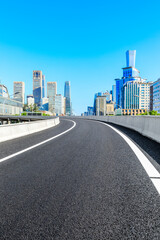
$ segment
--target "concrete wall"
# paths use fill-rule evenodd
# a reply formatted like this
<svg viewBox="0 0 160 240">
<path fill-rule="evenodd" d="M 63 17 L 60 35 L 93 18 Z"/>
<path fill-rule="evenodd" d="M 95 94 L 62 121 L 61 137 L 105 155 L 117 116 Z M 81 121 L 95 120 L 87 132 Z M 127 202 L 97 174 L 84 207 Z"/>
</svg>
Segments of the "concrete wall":
<svg viewBox="0 0 160 240">
<path fill-rule="evenodd" d="M 129 128 L 134 130 L 140 133 L 145 136 L 150 138 L 160 143 L 160 116 L 90 116 L 86 117 L 82 117 L 85 118 L 90 119 L 103 121 L 105 122 L 112 123 Z"/>
<path fill-rule="evenodd" d="M 47 129 L 52 127 L 55 126 L 60 123 L 59 118 L 58 116 L 57 118 L 45 120 L 35 121 L 34 122 L 20 123 L 5 125 L 0 125 L 0 142 L 2 142 L 16 138 L 24 136 L 30 134 Z"/>
</svg>

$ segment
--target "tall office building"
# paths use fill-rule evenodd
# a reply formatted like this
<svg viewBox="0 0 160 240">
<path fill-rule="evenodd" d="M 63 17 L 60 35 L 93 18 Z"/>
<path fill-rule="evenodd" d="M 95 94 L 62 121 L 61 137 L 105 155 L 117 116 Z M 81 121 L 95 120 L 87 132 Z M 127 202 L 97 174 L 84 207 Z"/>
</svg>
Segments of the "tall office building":
<svg viewBox="0 0 160 240">
<path fill-rule="evenodd" d="M 41 105 L 42 93 L 42 71 L 36 70 L 37 71 L 33 71 L 33 94 L 35 105 L 36 103 L 39 107 Z"/>
<path fill-rule="evenodd" d="M 96 101 L 96 116 L 105 116 L 106 114 L 106 96 L 97 96 Z"/>
<path fill-rule="evenodd" d="M 13 89 L 14 99 L 17 101 L 22 102 L 20 103 L 24 104 L 25 98 L 25 86 L 24 82 L 17 82 L 17 81 L 13 83 Z M 15 94 L 16 93 L 18 94 Z"/>
<path fill-rule="evenodd" d="M 55 113 L 55 97 L 57 93 L 57 82 L 47 82 L 47 94 L 49 106 L 49 111 L 53 113 Z"/>
<path fill-rule="evenodd" d="M 126 53 L 126 59 L 127 67 L 134 67 L 135 68 L 136 53 L 136 50 L 128 50 Z"/>
<path fill-rule="evenodd" d="M 125 83 L 123 88 L 124 94 L 124 109 L 143 109 L 149 111 L 150 107 L 150 87 L 152 83 L 152 82 L 134 81 L 129 81 Z"/>
<path fill-rule="evenodd" d="M 160 79 L 159 79 L 153 83 L 153 110 L 158 111 L 156 112 L 160 113 Z"/>
<path fill-rule="evenodd" d="M 112 85 L 112 100 L 115 104 L 116 100 L 116 85 Z"/>
<path fill-rule="evenodd" d="M 66 81 L 65 83 L 64 90 L 64 96 L 66 99 L 66 115 L 70 115 L 69 116 L 72 114 L 71 105 L 71 92 L 70 81 Z"/>
<path fill-rule="evenodd" d="M 115 79 L 116 83 L 116 108 L 125 108 L 124 103 L 124 88 L 123 90 L 124 85 L 128 82 L 136 81 L 141 82 L 141 81 L 144 82 L 144 81 L 139 75 L 139 70 L 135 68 L 135 62 L 136 54 L 136 50 L 130 51 L 128 50 L 126 53 L 126 67 L 121 69 L 123 69 L 123 77 L 120 79 Z"/>
<path fill-rule="evenodd" d="M 45 75 L 42 75 L 42 98 L 45 98 Z"/>
<path fill-rule="evenodd" d="M 65 101 L 64 103 L 64 97 L 60 94 L 56 94 L 55 99 L 55 111 L 56 115 L 64 115 L 64 105 Z"/>
</svg>

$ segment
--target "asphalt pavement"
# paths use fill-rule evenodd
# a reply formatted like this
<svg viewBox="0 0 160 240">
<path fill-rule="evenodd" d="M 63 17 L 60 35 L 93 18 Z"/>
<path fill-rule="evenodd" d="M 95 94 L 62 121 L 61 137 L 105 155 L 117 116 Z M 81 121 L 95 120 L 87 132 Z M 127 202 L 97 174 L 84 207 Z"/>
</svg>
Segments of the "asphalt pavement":
<svg viewBox="0 0 160 240">
<path fill-rule="evenodd" d="M 0 163 L 0 239 L 9 240 L 30 240 L 34 239 L 49 240 L 115 240 L 126 240 L 130 239 L 139 240 L 160 240 L 160 196 L 134 153 L 122 137 L 110 128 L 98 122 L 79 119 L 75 118 L 76 126 L 69 132 L 39 146 Z M 61 119 L 61 123 L 53 128 L 23 137 L 5 142 L 0 143 L 0 159 L 34 145 L 63 132 L 73 126 L 73 122 L 67 120 Z M 120 129 L 135 142 L 159 171 L 159 165 L 158 154 L 160 145 L 152 141 L 153 149 L 147 151 L 143 145 L 149 147 L 148 139 L 144 137 L 140 137 L 139 143 L 135 132 L 130 134 L 124 129 Z"/>
</svg>

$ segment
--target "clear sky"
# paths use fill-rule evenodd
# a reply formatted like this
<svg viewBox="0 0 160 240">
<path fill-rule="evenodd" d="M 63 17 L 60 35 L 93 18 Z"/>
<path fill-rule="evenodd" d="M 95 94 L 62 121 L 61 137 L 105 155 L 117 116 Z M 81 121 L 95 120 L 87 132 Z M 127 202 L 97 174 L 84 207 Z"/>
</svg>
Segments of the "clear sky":
<svg viewBox="0 0 160 240">
<path fill-rule="evenodd" d="M 114 79 L 122 76 L 122 72 L 121 68 L 125 66 L 125 54 L 126 50 L 137 50 L 136 66 L 140 71 L 141 77 L 154 81 L 160 76 L 160 20 L 159 16 L 160 4 L 160 0 L 137 0 L 133 1 L 123 0 L 58 0 L 13 0 L 0 0 L 0 77 L 1 83 L 5 84 L 8 88 L 10 96 L 13 92 L 13 81 L 25 81 L 25 95 L 32 93 L 32 70 L 42 70 L 46 77 L 46 81 L 57 81 L 58 89 L 58 93 L 64 94 L 64 81 L 71 81 L 71 95 L 74 112 L 78 114 L 82 112 L 86 111 L 87 106 L 93 105 L 94 93 L 101 91 L 110 90 L 114 83 Z"/>
</svg>

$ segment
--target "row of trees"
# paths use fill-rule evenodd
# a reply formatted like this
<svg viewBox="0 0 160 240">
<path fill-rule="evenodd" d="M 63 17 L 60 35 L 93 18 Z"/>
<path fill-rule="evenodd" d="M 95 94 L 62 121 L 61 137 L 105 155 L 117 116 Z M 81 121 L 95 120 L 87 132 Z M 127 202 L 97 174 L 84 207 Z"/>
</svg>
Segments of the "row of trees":
<svg viewBox="0 0 160 240">
<path fill-rule="evenodd" d="M 24 104 L 23 111 L 26 112 L 35 112 L 39 111 L 39 106 L 38 108 L 37 104 L 33 104 L 29 105 L 28 104 Z"/>
</svg>

